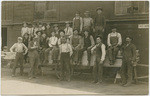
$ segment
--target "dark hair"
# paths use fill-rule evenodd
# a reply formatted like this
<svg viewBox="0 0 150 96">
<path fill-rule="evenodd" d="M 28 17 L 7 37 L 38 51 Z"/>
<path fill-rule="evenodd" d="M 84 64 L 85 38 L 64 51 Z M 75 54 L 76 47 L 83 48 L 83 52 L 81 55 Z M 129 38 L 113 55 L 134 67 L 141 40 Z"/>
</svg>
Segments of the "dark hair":
<svg viewBox="0 0 150 96">
<path fill-rule="evenodd" d="M 59 34 L 61 32 L 65 33 L 65 31 L 63 30 L 59 30 Z"/>
</svg>

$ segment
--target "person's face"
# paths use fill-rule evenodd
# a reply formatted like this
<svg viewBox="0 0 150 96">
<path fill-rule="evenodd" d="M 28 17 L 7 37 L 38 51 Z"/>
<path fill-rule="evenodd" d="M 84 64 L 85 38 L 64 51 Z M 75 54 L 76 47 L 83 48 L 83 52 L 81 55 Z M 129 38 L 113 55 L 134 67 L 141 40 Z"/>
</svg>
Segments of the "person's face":
<svg viewBox="0 0 150 96">
<path fill-rule="evenodd" d="M 66 39 L 64 38 L 62 38 L 61 41 L 63 44 L 66 43 Z"/>
<path fill-rule="evenodd" d="M 22 25 L 25 27 L 27 27 L 27 24 L 25 23 Z"/>
<path fill-rule="evenodd" d="M 55 36 L 55 32 L 52 32 L 51 35 L 54 36 Z"/>
<path fill-rule="evenodd" d="M 60 36 L 63 37 L 65 35 L 64 32 L 60 32 Z"/>
<path fill-rule="evenodd" d="M 101 43 L 101 39 L 99 37 L 96 39 L 97 43 Z"/>
<path fill-rule="evenodd" d="M 22 43 L 22 39 L 18 39 L 18 43 Z"/>
<path fill-rule="evenodd" d="M 88 36 L 88 32 L 86 31 L 84 32 L 85 36 Z"/>
<path fill-rule="evenodd" d="M 97 13 L 100 14 L 103 12 L 101 10 L 97 10 Z"/>
<path fill-rule="evenodd" d="M 79 14 L 75 14 L 76 18 L 77 17 L 81 16 Z"/>
<path fill-rule="evenodd" d="M 127 44 L 128 43 L 132 42 L 131 41 L 131 40 L 128 36 L 126 39 Z"/>
<path fill-rule="evenodd" d="M 54 27 L 54 30 L 58 30 L 58 27 Z"/>
<path fill-rule="evenodd" d="M 89 17 L 89 14 L 85 13 L 85 17 Z"/>
<path fill-rule="evenodd" d="M 46 34 L 42 34 L 42 37 L 45 38 L 46 38 Z"/>
<path fill-rule="evenodd" d="M 26 33 L 24 37 L 27 38 L 28 38 L 28 35 Z"/>
<path fill-rule="evenodd" d="M 37 35 L 40 36 L 41 36 L 41 32 L 38 32 Z"/>
<path fill-rule="evenodd" d="M 77 35 L 78 33 L 78 31 L 76 29 L 74 32 L 74 35 Z"/>
<path fill-rule="evenodd" d="M 42 27 L 41 23 L 39 26 L 40 27 Z"/>
<path fill-rule="evenodd" d="M 71 24 L 66 24 L 66 27 L 69 27 L 70 25 Z"/>
<path fill-rule="evenodd" d="M 111 32 L 116 32 L 116 28 L 115 28 L 111 30 L 113 31 Z"/>
<path fill-rule="evenodd" d="M 48 30 L 50 27 L 49 23 L 46 27 Z"/>
</svg>

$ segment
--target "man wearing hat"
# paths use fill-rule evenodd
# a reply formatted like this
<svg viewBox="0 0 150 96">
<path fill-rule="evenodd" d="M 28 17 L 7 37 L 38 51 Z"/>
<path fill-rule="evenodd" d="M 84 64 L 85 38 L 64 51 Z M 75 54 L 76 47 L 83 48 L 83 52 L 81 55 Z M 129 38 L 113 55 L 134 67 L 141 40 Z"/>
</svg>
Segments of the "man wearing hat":
<svg viewBox="0 0 150 96">
<path fill-rule="evenodd" d="M 33 21 L 32 26 L 30 33 L 32 39 L 34 36 L 37 36 L 36 32 L 38 31 L 38 27 L 36 22 L 34 22 Z"/>
<path fill-rule="evenodd" d="M 131 44 L 132 38 L 129 36 L 126 37 L 126 42 L 121 49 L 122 49 L 122 53 L 123 57 L 122 62 L 123 60 L 121 68 L 121 77 L 122 81 L 121 85 L 125 87 L 128 86 L 130 86 L 132 82 L 133 72 L 133 65 L 135 64 L 136 60 L 136 47 L 132 42 Z"/>
<path fill-rule="evenodd" d="M 13 66 L 12 72 L 12 76 L 13 78 L 16 74 L 14 73 L 16 73 L 16 69 L 19 63 L 20 65 L 20 75 L 23 75 L 23 60 L 24 56 L 22 55 L 25 55 L 27 53 L 28 49 L 22 42 L 22 37 L 18 37 L 18 42 L 16 43 L 10 48 L 10 52 L 16 52 L 15 62 Z"/>
<path fill-rule="evenodd" d="M 119 45 L 120 47 L 122 43 L 122 38 L 120 33 L 116 32 L 116 28 L 114 27 L 113 26 L 112 32 L 108 34 L 107 42 L 108 46 L 108 53 L 109 57 L 110 65 L 113 65 L 115 63 L 116 57 L 118 53 L 119 49 Z"/>
<path fill-rule="evenodd" d="M 27 23 L 25 22 L 23 22 L 23 26 L 21 30 L 21 36 L 23 37 L 25 33 L 29 33 L 28 30 Z"/>
<path fill-rule="evenodd" d="M 35 36 L 34 39 L 33 37 L 29 43 L 29 48 L 28 46 L 29 50 L 28 54 L 29 58 L 30 68 L 29 75 L 29 79 L 31 79 L 35 77 L 37 70 L 38 67 L 37 67 L 39 63 L 39 52 L 38 54 L 39 45 L 37 41 L 37 39 Z"/>
<path fill-rule="evenodd" d="M 102 8 L 100 7 L 99 6 L 96 10 L 97 14 L 95 18 L 94 19 L 94 30 L 92 31 L 95 31 L 95 37 L 99 35 L 103 38 L 105 26 L 106 25 L 105 18 L 105 17 L 102 12 Z"/>
<path fill-rule="evenodd" d="M 73 34 L 73 30 L 70 26 L 70 22 L 68 21 L 64 23 L 66 23 L 66 28 L 64 29 L 65 33 L 65 34 L 69 39 Z"/>
<path fill-rule="evenodd" d="M 88 30 L 86 30 L 84 31 L 83 42 L 83 47 L 79 52 L 79 57 L 80 55 L 79 60 L 80 64 L 83 62 L 81 62 L 83 55 L 84 51 L 87 51 L 87 54 L 88 66 L 90 66 L 91 54 L 91 50 L 92 48 L 95 44 L 94 40 L 92 35 L 90 35 Z"/>
<path fill-rule="evenodd" d="M 59 46 L 60 56 L 61 72 L 61 75 L 60 80 L 65 80 L 70 81 L 70 62 L 72 53 L 73 53 L 71 45 L 67 43 L 67 39 L 68 38 L 65 37 L 61 38 L 61 40 L 62 44 Z"/>
<path fill-rule="evenodd" d="M 28 47 L 29 39 L 29 34 L 27 33 L 25 33 L 23 39 L 23 43 L 24 43 L 26 47 Z M 27 53 L 24 57 L 24 58 L 25 63 L 29 62 L 27 61 L 28 55 Z"/>
<path fill-rule="evenodd" d="M 73 19 L 73 29 L 75 29 L 79 30 L 79 33 L 81 33 L 83 25 L 83 21 L 81 16 L 80 18 L 80 13 L 77 11 L 74 18 Z"/>
<path fill-rule="evenodd" d="M 93 20 L 90 16 L 90 12 L 89 11 L 85 11 L 84 15 L 86 16 L 83 18 L 83 30 L 88 30 L 93 36 L 92 32 L 93 28 Z"/>
</svg>

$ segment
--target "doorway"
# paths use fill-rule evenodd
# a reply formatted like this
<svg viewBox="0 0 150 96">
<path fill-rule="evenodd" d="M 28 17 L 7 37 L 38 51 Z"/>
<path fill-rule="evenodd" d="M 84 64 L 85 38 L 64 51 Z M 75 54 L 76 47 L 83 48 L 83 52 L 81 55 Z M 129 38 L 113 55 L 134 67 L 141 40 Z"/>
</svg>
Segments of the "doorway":
<svg viewBox="0 0 150 96">
<path fill-rule="evenodd" d="M 3 51 L 3 47 L 6 46 L 7 46 L 7 28 L 6 27 L 2 27 L 1 40 L 2 45 L 1 48 Z"/>
</svg>

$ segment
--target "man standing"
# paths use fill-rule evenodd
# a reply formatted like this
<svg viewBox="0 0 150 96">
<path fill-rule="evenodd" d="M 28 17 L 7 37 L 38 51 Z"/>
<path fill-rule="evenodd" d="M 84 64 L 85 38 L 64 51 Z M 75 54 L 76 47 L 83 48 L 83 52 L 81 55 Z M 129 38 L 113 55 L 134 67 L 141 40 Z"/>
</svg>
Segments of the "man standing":
<svg viewBox="0 0 150 96">
<path fill-rule="evenodd" d="M 70 61 L 72 53 L 73 53 L 71 45 L 66 42 L 68 40 L 64 37 L 61 39 L 62 43 L 59 47 L 60 54 L 60 58 L 61 70 L 61 75 L 60 80 L 62 80 L 67 79 L 65 80 L 70 81 Z"/>
<path fill-rule="evenodd" d="M 87 11 L 83 14 L 85 14 L 85 17 L 83 19 L 83 30 L 88 30 L 91 34 L 93 37 L 93 32 L 92 34 L 93 28 L 93 20 L 90 16 L 90 12 L 88 11 Z"/>
<path fill-rule="evenodd" d="M 28 53 L 30 66 L 29 79 L 31 79 L 35 77 L 37 69 L 39 62 L 39 57 L 38 50 L 39 46 L 37 41 L 36 38 L 35 38 L 31 39 L 31 41 L 29 42 L 29 46 L 28 49 L 29 47 L 29 52 Z"/>
<path fill-rule="evenodd" d="M 102 39 L 99 35 L 96 40 L 97 44 L 91 49 L 92 54 L 94 50 L 96 54 L 96 58 L 95 63 L 93 69 L 94 80 L 93 83 L 99 83 L 97 84 L 102 83 L 103 71 L 103 63 L 105 59 L 106 51 L 105 50 L 105 46 L 102 42 Z"/>
<path fill-rule="evenodd" d="M 15 61 L 12 72 L 12 77 L 16 76 L 15 75 L 16 69 L 19 62 L 20 64 L 20 75 L 23 75 L 23 60 L 24 56 L 22 56 L 26 54 L 28 50 L 26 46 L 22 43 L 22 38 L 20 37 L 18 37 L 18 42 L 13 45 L 10 49 L 10 52 L 17 52 L 16 53 Z M 24 51 L 25 49 L 25 53 Z M 13 50 L 14 50 L 15 51 L 13 51 Z"/>
<path fill-rule="evenodd" d="M 92 31 L 95 31 L 95 37 L 99 35 L 103 38 L 105 26 L 106 24 L 104 15 L 102 13 L 102 8 L 100 7 L 99 6 L 96 10 L 97 14 L 94 20 L 94 25 L 95 29 Z"/>
<path fill-rule="evenodd" d="M 66 22 L 66 28 L 64 29 L 65 33 L 65 35 L 68 37 L 66 38 L 70 38 L 73 34 L 73 30 L 70 26 L 70 22 Z"/>
<path fill-rule="evenodd" d="M 119 46 L 121 46 L 122 42 L 122 38 L 120 33 L 116 32 L 116 28 L 113 28 L 111 33 L 108 34 L 107 42 L 108 46 L 108 53 L 109 57 L 110 65 L 113 65 L 115 62 L 117 54 L 118 54 Z"/>
<path fill-rule="evenodd" d="M 122 58 L 123 62 L 121 68 L 121 75 L 122 81 L 121 85 L 127 87 L 125 86 L 130 86 L 131 85 L 133 74 L 132 76 L 133 72 L 133 65 L 136 61 L 136 49 L 135 45 L 131 43 L 132 38 L 130 37 L 126 37 L 126 44 L 122 47 L 122 51 L 123 59 Z"/>
</svg>

